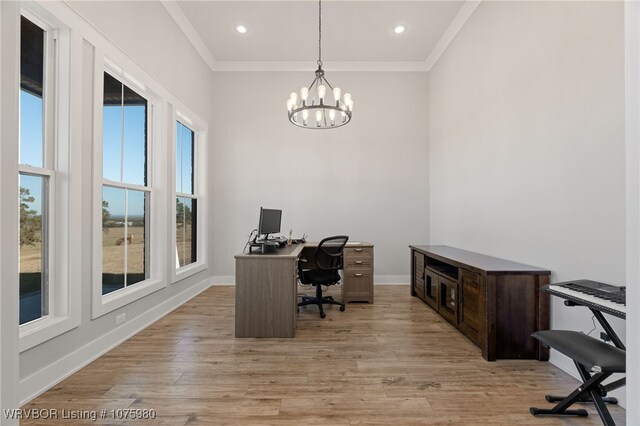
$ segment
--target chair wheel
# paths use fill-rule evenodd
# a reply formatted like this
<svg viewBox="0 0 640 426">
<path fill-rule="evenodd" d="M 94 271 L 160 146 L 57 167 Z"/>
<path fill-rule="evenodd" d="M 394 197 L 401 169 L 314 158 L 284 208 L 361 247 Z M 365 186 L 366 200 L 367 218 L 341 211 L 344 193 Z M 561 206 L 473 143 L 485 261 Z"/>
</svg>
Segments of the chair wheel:
<svg viewBox="0 0 640 426">
<path fill-rule="evenodd" d="M 535 416 L 538 415 L 540 410 L 539 409 L 535 407 L 531 407 L 530 409 L 530 413 Z"/>
<path fill-rule="evenodd" d="M 327 317 L 326 316 L 326 313 L 322 312 L 321 314 L 320 312 L 320 317 L 323 318 Z"/>
<path fill-rule="evenodd" d="M 340 311 L 344 312 L 345 310 L 345 306 L 343 305 L 341 305 L 339 309 L 340 309 Z"/>
</svg>

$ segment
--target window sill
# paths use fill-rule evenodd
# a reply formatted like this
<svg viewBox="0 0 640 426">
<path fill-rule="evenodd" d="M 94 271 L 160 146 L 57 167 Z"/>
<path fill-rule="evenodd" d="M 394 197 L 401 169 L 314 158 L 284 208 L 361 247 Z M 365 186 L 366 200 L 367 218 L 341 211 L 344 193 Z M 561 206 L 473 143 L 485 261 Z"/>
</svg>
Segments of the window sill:
<svg viewBox="0 0 640 426">
<path fill-rule="evenodd" d="M 161 280 L 157 279 L 149 279 L 130 286 L 124 289 L 118 290 L 106 295 L 98 294 L 94 296 L 92 310 L 92 319 L 95 319 L 106 314 L 142 298 L 150 294 L 166 287 L 165 283 Z M 101 291 L 102 286 L 95 286 L 94 291 Z"/>
<path fill-rule="evenodd" d="M 19 342 L 19 351 L 23 352 L 58 336 L 79 326 L 80 324 L 79 318 L 48 316 L 30 322 L 20 326 L 19 333 L 20 337 Z"/>
<path fill-rule="evenodd" d="M 198 261 L 175 270 L 174 275 L 172 280 L 172 284 L 175 284 L 189 277 L 198 273 L 206 270 L 208 266 L 206 262 L 202 261 Z"/>
</svg>

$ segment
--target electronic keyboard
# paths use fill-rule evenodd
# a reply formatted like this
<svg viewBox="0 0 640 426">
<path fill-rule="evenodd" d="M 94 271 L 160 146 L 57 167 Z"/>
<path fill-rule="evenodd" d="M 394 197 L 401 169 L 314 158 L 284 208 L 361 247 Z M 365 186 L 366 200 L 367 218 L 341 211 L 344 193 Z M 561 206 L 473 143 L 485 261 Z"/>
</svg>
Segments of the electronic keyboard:
<svg viewBox="0 0 640 426">
<path fill-rule="evenodd" d="M 621 287 L 610 285 L 588 280 L 576 280 L 548 285 L 543 287 L 542 290 L 550 294 L 566 299 L 571 302 L 624 319 L 626 319 L 626 287 Z"/>
</svg>

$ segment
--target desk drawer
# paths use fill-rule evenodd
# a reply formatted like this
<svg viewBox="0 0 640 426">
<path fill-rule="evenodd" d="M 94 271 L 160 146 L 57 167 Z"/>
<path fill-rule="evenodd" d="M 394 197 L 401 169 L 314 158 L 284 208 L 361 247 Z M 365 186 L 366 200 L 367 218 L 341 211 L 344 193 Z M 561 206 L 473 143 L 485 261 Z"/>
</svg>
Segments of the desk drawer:
<svg viewBox="0 0 640 426">
<path fill-rule="evenodd" d="M 344 252 L 344 258 L 373 258 L 373 247 L 345 247 Z"/>
<path fill-rule="evenodd" d="M 343 284 L 342 293 L 344 303 L 355 301 L 359 301 L 373 303 L 373 276 L 371 271 L 361 270 L 354 270 L 352 271 L 345 271 L 343 279 Z"/>
<path fill-rule="evenodd" d="M 344 269 L 360 269 L 371 270 L 373 263 L 373 257 L 352 257 L 344 256 Z"/>
</svg>

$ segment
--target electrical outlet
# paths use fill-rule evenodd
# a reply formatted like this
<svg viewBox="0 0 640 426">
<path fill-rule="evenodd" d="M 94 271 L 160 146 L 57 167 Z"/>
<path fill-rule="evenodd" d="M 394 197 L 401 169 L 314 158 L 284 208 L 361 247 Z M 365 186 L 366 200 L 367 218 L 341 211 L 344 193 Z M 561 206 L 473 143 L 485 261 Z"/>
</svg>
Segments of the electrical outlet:
<svg viewBox="0 0 640 426">
<path fill-rule="evenodd" d="M 126 313 L 124 313 L 117 316 L 116 317 L 116 326 L 123 324 L 126 320 Z"/>
</svg>

